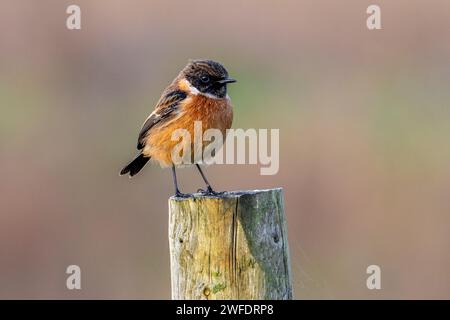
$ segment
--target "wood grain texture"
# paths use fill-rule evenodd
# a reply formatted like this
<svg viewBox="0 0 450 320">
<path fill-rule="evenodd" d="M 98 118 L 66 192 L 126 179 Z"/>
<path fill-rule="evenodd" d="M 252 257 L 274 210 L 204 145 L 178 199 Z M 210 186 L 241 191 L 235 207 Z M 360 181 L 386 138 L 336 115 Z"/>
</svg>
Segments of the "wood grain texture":
<svg viewBox="0 0 450 320">
<path fill-rule="evenodd" d="M 171 267 L 172 299 L 292 299 L 292 286 L 288 242 L 282 188 L 266 190 L 228 192 L 218 197 L 210 197 L 195 195 L 189 198 L 177 198 L 173 197 L 169 199 L 169 236 Z"/>
</svg>

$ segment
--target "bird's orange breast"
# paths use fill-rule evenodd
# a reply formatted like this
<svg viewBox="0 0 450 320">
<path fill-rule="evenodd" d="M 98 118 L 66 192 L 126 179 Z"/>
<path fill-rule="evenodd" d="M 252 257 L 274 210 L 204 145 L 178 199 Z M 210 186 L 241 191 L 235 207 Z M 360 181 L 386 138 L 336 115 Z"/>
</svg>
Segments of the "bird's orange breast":
<svg viewBox="0 0 450 320">
<path fill-rule="evenodd" d="M 194 142 L 194 125 L 195 121 L 200 121 L 202 126 L 202 133 L 208 129 L 217 129 L 221 131 L 224 139 L 227 131 L 231 126 L 233 118 L 233 113 L 231 103 L 229 98 L 211 98 L 201 94 L 192 95 L 185 99 L 180 105 L 180 110 L 176 117 L 160 124 L 151 129 L 147 137 L 143 152 L 145 156 L 150 157 L 157 161 L 164 167 L 172 165 L 172 152 L 174 148 L 179 142 L 179 140 L 172 141 L 172 133 L 178 129 L 184 129 L 189 132 L 192 145 Z M 203 142 L 203 148 L 208 144 Z M 195 148 L 191 148 L 192 153 Z"/>
</svg>

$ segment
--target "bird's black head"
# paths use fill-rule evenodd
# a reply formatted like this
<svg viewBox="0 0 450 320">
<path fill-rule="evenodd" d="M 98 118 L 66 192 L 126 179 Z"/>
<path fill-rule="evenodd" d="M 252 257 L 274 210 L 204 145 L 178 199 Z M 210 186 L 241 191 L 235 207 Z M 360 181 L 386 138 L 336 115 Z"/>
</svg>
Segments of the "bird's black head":
<svg viewBox="0 0 450 320">
<path fill-rule="evenodd" d="M 182 72 L 184 76 L 195 89 L 204 94 L 208 94 L 218 98 L 224 98 L 227 93 L 227 84 L 230 83 L 236 82 L 236 80 L 229 78 L 227 70 L 219 63 L 211 60 L 192 60 L 183 70 Z"/>
</svg>

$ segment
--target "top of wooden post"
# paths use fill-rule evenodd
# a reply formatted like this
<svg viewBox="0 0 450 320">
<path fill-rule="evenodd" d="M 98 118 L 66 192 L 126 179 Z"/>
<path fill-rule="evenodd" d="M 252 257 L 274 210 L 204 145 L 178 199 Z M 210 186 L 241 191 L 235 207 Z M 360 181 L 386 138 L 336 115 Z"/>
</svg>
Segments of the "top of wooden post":
<svg viewBox="0 0 450 320">
<path fill-rule="evenodd" d="M 266 189 L 244 190 L 226 191 L 222 193 L 220 193 L 216 195 L 207 195 L 200 193 L 193 193 L 188 195 L 190 196 L 186 197 L 178 197 L 174 195 L 169 198 L 169 200 L 181 201 L 190 199 L 195 198 L 236 198 L 240 197 L 244 195 L 254 195 L 262 193 L 273 192 L 278 192 L 282 193 L 283 192 L 283 188 L 279 187 L 277 188 Z"/>
</svg>

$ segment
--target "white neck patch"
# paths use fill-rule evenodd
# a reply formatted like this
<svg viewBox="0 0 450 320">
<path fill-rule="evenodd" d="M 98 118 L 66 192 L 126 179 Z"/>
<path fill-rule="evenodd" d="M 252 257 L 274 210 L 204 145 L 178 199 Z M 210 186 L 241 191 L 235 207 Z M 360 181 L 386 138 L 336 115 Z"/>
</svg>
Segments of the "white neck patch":
<svg viewBox="0 0 450 320">
<path fill-rule="evenodd" d="M 197 95 L 200 94 L 200 91 L 196 88 L 187 80 L 185 80 L 186 84 L 187 85 L 189 89 L 189 93 L 193 95 Z"/>
<path fill-rule="evenodd" d="M 196 88 L 187 80 L 185 80 L 187 85 L 189 89 L 190 94 L 194 95 L 198 95 L 199 94 L 207 97 L 213 99 L 221 99 L 221 98 L 209 93 L 203 93 L 201 92 Z"/>
</svg>

